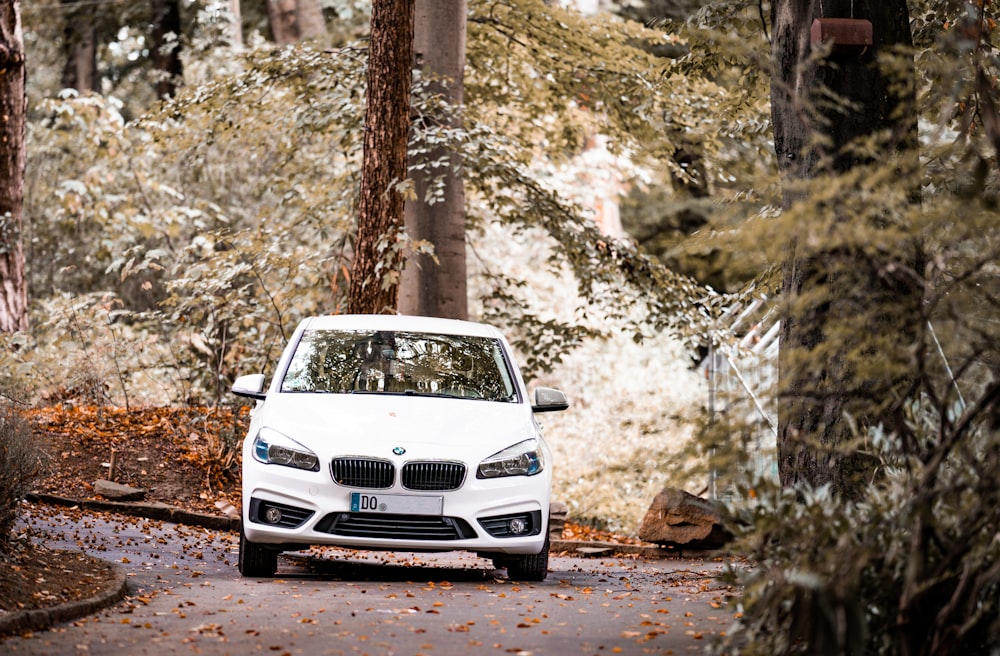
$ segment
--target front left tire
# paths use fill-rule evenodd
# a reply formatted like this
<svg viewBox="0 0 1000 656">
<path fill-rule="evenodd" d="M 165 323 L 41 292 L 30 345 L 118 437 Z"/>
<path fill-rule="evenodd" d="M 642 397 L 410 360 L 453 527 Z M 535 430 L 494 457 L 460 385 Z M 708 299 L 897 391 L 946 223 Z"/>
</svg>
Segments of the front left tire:
<svg viewBox="0 0 1000 656">
<path fill-rule="evenodd" d="M 240 535 L 238 567 L 241 574 L 246 577 L 273 577 L 277 569 L 278 551 L 249 541 L 241 528 Z"/>
<path fill-rule="evenodd" d="M 506 556 L 496 564 L 501 564 L 506 567 L 509 579 L 520 581 L 543 581 L 547 576 L 548 570 L 550 543 L 547 533 L 542 550 L 537 554 L 513 556 Z"/>
</svg>

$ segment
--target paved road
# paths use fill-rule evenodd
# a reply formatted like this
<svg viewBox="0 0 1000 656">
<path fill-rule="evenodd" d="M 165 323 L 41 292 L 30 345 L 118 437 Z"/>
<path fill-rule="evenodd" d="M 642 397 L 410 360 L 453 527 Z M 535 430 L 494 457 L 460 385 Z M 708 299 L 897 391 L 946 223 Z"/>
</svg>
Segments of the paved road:
<svg viewBox="0 0 1000 656">
<path fill-rule="evenodd" d="M 227 654 L 322 655 L 457 655 L 682 654 L 703 652 L 712 638 L 731 624 L 733 612 L 724 606 L 725 589 L 711 578 L 723 563 L 683 559 L 649 560 L 556 556 L 551 559 L 549 577 L 542 583 L 517 583 L 475 555 L 391 553 L 325 549 L 282 556 L 276 578 L 254 580 L 241 578 L 235 568 L 238 541 L 235 534 L 136 518 L 33 506 L 26 520 L 36 532 L 45 531 L 53 548 L 79 547 L 123 566 L 129 574 L 129 594 L 124 602 L 94 615 L 27 637 L 13 637 L 0 642 L 0 650 L 8 654 L 55 655 Z"/>
</svg>

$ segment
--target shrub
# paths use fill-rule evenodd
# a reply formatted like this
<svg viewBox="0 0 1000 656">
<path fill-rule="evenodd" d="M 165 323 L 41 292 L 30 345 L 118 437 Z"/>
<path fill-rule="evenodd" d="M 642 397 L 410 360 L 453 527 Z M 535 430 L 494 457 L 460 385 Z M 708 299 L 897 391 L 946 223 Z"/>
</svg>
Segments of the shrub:
<svg viewBox="0 0 1000 656">
<path fill-rule="evenodd" d="M 0 553 L 7 551 L 10 544 L 11 532 L 17 519 L 22 500 L 44 468 L 44 453 L 36 444 L 28 422 L 15 406 L 8 402 L 0 401 Z"/>
<path fill-rule="evenodd" d="M 854 439 L 842 449 L 866 454 L 878 463 L 860 501 L 835 496 L 829 484 L 816 488 L 804 483 L 782 488 L 773 480 L 755 478 L 749 462 L 744 462 L 745 479 L 737 476 L 729 489 L 733 498 L 748 502 L 731 504 L 728 524 L 740 538 L 733 548 L 748 557 L 753 566 L 733 571 L 734 580 L 742 584 L 741 619 L 719 651 L 723 653 L 762 654 L 873 654 L 919 656 L 951 653 L 1000 655 L 1000 485 L 1000 438 L 996 417 L 1000 415 L 1000 382 L 992 380 L 975 385 L 969 380 L 958 400 L 939 390 L 925 371 L 920 388 L 928 391 L 903 405 L 904 420 L 891 432 L 880 426 L 854 430 Z M 750 432 L 730 424 L 724 429 L 734 435 Z M 726 443 L 717 432 L 712 444 L 723 451 Z M 747 446 L 734 439 L 732 447 L 745 455 Z"/>
</svg>

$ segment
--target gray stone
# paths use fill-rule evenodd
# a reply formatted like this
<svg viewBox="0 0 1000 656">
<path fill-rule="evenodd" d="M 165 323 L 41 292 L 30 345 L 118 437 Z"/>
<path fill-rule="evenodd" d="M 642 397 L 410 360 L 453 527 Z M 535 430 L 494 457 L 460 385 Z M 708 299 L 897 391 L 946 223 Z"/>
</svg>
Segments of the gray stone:
<svg viewBox="0 0 1000 656">
<path fill-rule="evenodd" d="M 602 546 L 600 547 L 578 547 L 575 552 L 582 556 L 589 557 L 610 556 L 615 552 L 614 548 L 610 546 Z"/>
<path fill-rule="evenodd" d="M 642 522 L 638 535 L 641 540 L 665 546 L 672 546 L 690 549 L 716 549 L 725 545 L 732 537 L 722 524 L 720 515 L 711 501 L 693 495 L 683 490 L 672 488 L 664 488 L 654 499 Z"/>
<path fill-rule="evenodd" d="M 102 479 L 96 480 L 94 486 L 95 492 L 106 499 L 121 501 L 138 501 L 144 499 L 146 493 L 146 489 L 136 488 L 128 485 Z"/>
<path fill-rule="evenodd" d="M 550 501 L 549 524 L 549 536 L 551 541 L 561 540 L 566 521 L 568 514 L 568 506 L 564 503 L 556 501 Z"/>
</svg>

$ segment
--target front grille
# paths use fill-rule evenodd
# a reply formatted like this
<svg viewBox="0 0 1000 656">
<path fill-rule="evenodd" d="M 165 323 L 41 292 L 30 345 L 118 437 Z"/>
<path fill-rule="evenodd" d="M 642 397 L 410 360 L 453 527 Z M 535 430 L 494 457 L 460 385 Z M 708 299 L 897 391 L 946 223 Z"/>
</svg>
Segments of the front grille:
<svg viewBox="0 0 1000 656">
<path fill-rule="evenodd" d="M 411 462 L 403 466 L 402 473 L 402 484 L 404 488 L 412 490 L 432 491 L 440 491 L 455 490 L 462 486 L 465 478 L 466 468 L 463 463 L 443 462 Z"/>
<path fill-rule="evenodd" d="M 395 467 L 390 461 L 356 457 L 342 457 L 334 459 L 331 463 L 331 474 L 334 481 L 340 485 L 351 487 L 377 489 L 386 489 L 392 487 L 395 475 Z"/>
<path fill-rule="evenodd" d="M 340 536 L 384 539 L 444 541 L 475 538 L 476 534 L 470 525 L 460 518 L 428 516 L 370 513 L 331 513 L 318 522 L 314 530 Z"/>
<path fill-rule="evenodd" d="M 250 503 L 249 517 L 252 522 L 287 528 L 297 528 L 307 521 L 315 512 L 310 510 L 253 498 Z M 270 518 L 278 518 L 275 520 Z"/>
<path fill-rule="evenodd" d="M 480 525 L 494 538 L 521 537 L 535 535 L 539 534 L 541 530 L 541 511 L 532 511 L 530 512 L 482 518 L 478 520 Z M 510 531 L 510 520 L 519 519 L 526 522 L 527 528 L 519 534 L 515 534 Z"/>
</svg>

